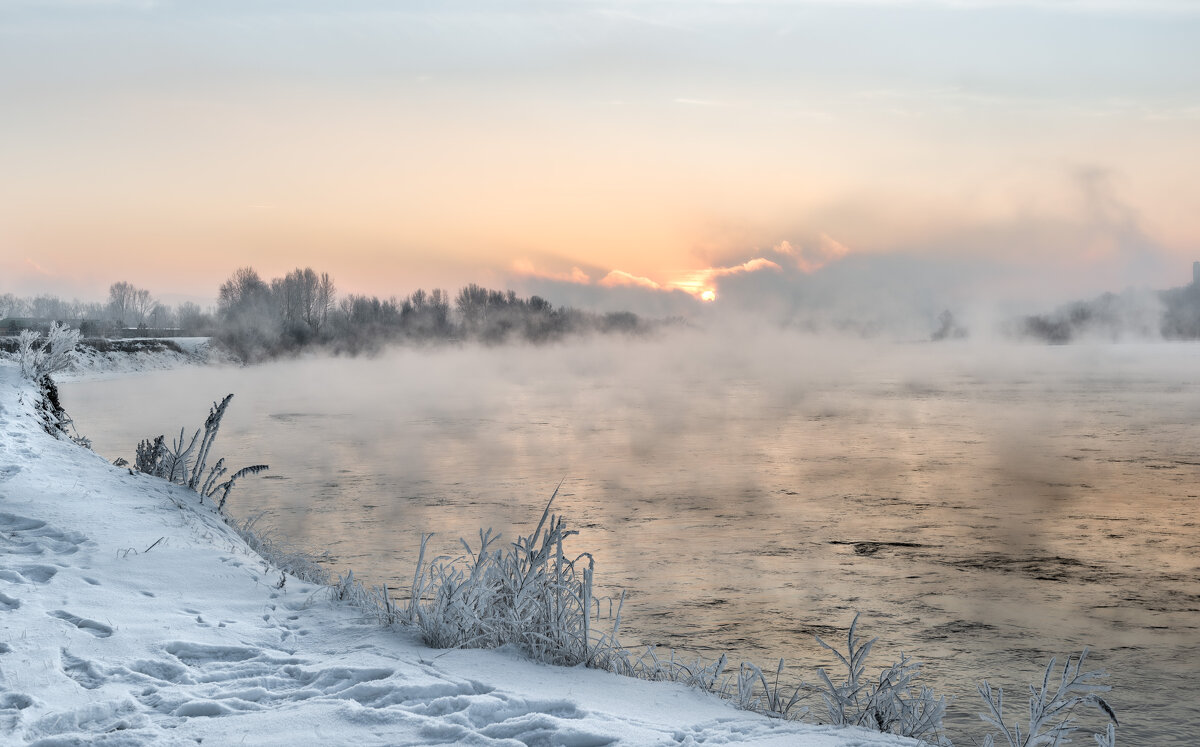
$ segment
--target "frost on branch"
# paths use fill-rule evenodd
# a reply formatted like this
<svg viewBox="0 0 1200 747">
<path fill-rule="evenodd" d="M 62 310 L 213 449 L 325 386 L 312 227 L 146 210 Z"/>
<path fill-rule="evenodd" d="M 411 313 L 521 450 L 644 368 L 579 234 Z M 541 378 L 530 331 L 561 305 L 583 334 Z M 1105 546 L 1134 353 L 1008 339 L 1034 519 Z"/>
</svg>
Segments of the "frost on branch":
<svg viewBox="0 0 1200 747">
<path fill-rule="evenodd" d="M 18 340 L 18 359 L 22 375 L 29 380 L 37 382 L 44 377 L 66 369 L 75 361 L 75 349 L 80 337 L 79 332 L 56 321 L 50 328 L 45 342 L 39 346 L 35 346 L 41 336 L 37 331 L 25 330 L 20 333 Z"/>
</svg>

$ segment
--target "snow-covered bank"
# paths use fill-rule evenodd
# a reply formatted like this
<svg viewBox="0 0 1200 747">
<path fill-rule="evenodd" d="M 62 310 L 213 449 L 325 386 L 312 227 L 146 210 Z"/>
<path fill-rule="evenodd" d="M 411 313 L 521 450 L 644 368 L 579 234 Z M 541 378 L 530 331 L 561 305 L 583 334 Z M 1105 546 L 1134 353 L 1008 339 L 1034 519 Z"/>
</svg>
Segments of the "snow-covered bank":
<svg viewBox="0 0 1200 747">
<path fill-rule="evenodd" d="M 644 682 L 597 671 L 538 666 L 509 651 L 435 651 L 421 646 L 406 630 L 381 628 L 350 607 L 331 601 L 326 589 L 281 576 L 252 551 L 197 494 L 155 478 L 114 467 L 95 454 L 44 433 L 33 412 L 37 393 L 9 364 L 0 364 L 0 715 L 0 740 L 6 743 L 142 745 L 205 744 L 537 744 L 558 745 L 739 743 L 824 746 L 913 745 L 913 741 L 857 730 L 843 730 L 777 721 L 735 709 L 721 700 L 675 684 Z"/>
<path fill-rule="evenodd" d="M 82 340 L 76 350 L 73 362 L 69 370 L 60 374 L 61 378 L 118 376 L 145 371 L 177 368 L 181 366 L 232 363 L 228 355 L 212 347 L 208 337 L 185 338 L 137 338 L 110 340 L 98 339 Z M 2 338 L 0 342 L 0 362 L 16 361 L 16 338 Z"/>
</svg>

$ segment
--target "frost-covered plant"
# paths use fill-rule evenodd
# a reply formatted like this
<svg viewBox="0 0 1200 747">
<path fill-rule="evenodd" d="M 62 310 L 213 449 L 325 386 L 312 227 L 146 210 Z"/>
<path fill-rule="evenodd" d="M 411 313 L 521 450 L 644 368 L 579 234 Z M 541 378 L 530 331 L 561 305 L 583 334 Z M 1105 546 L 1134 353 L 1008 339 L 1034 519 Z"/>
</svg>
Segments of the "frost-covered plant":
<svg viewBox="0 0 1200 747">
<path fill-rule="evenodd" d="M 333 598 L 356 606 L 372 615 L 382 624 L 388 625 L 407 621 L 406 612 L 396 604 L 389 589 L 386 584 L 369 588 L 356 578 L 352 570 L 340 575 L 330 586 Z"/>
<path fill-rule="evenodd" d="M 233 394 L 229 394 L 218 403 L 214 402 L 202 428 L 196 430 L 190 441 L 185 438 L 185 430 L 181 429 L 178 439 L 174 439 L 170 448 L 166 445 L 164 436 L 160 435 L 153 440 L 144 440 L 138 445 L 135 457 L 135 469 L 188 488 L 217 502 L 219 508 L 223 508 L 230 493 L 238 480 L 244 476 L 257 474 L 268 469 L 267 465 L 253 465 L 240 469 L 223 482 L 217 482 L 228 473 L 224 458 L 220 458 L 210 469 L 206 464 L 222 420 Z"/>
<path fill-rule="evenodd" d="M 847 653 L 842 653 L 816 636 L 818 643 L 833 653 L 846 669 L 845 680 L 835 683 L 823 667 L 817 670 L 821 681 L 818 692 L 825 704 L 830 723 L 835 725 L 858 726 L 914 738 L 941 743 L 945 741 L 940 735 L 946 707 L 945 697 L 937 698 L 931 689 L 923 686 L 917 689 L 914 682 L 922 665 L 901 654 L 901 660 L 881 671 L 876 681 L 864 677 L 865 663 L 877 638 L 862 642 L 857 636 L 857 613 L 847 634 Z"/>
<path fill-rule="evenodd" d="M 593 641 L 590 616 L 594 560 L 588 552 L 569 559 L 564 552 L 564 540 L 577 532 L 567 530 L 564 520 L 550 512 L 557 488 L 532 535 L 521 537 L 504 549 L 494 548 L 500 537 L 489 530 L 480 530 L 477 548 L 460 539 L 466 553 L 454 559 L 442 555 L 427 562 L 424 557 L 429 535 L 422 538 L 422 548 L 404 617 L 418 627 L 426 644 L 436 647 L 496 647 L 512 643 L 539 661 L 567 666 L 585 664 L 607 669 L 612 653 L 620 649 L 615 641 L 619 618 L 612 635 Z"/>
<path fill-rule="evenodd" d="M 1078 706 L 1093 706 L 1104 712 L 1110 720 L 1105 733 L 1093 735 L 1099 747 L 1115 747 L 1115 726 L 1119 725 L 1113 709 L 1097 693 L 1109 691 L 1110 687 L 1096 682 L 1108 676 L 1103 670 L 1086 672 L 1081 671 L 1088 651 L 1085 647 L 1078 657 L 1068 656 L 1057 684 L 1051 689 L 1052 671 L 1056 662 L 1052 657 L 1047 665 L 1040 688 L 1029 685 L 1028 722 L 1024 733 L 1019 723 L 1007 724 L 1004 719 L 1003 688 L 992 689 L 986 680 L 977 688 L 988 710 L 979 716 L 986 722 L 997 728 L 1010 747 L 1038 747 L 1044 745 L 1056 746 L 1065 743 L 1076 730 L 1073 713 Z M 992 747 L 996 741 L 990 733 L 984 740 L 984 747 Z"/>
<path fill-rule="evenodd" d="M 769 682 L 762 671 L 755 668 L 764 693 L 764 706 L 767 714 L 781 718 L 788 718 L 803 696 L 801 687 L 796 685 L 789 696 L 780 681 L 784 667 L 784 659 L 780 658 L 773 682 Z M 796 718 L 802 717 L 808 708 L 800 708 L 797 713 Z"/>
<path fill-rule="evenodd" d="M 743 662 L 737 674 L 735 699 L 738 707 L 781 719 L 800 718 L 807 712 L 808 708 L 800 708 L 793 711 L 806 694 L 802 684 L 794 687 L 789 694 L 786 687 L 780 681 L 784 667 L 784 661 L 781 657 L 776 670 L 774 680 L 769 682 L 762 670 L 757 666 L 748 662 Z M 761 687 L 761 695 L 755 693 Z"/>
<path fill-rule="evenodd" d="M 18 361 L 22 375 L 32 381 L 41 381 L 43 377 L 56 373 L 67 368 L 73 363 L 75 356 L 75 349 L 80 336 L 78 331 L 68 328 L 60 322 L 55 322 L 48 331 L 46 342 L 39 346 L 35 345 L 42 335 L 34 330 L 23 330 L 18 337 Z"/>
<path fill-rule="evenodd" d="M 76 443 L 86 448 L 91 448 L 91 442 L 74 429 L 72 420 L 60 403 L 58 388 L 50 375 L 67 368 L 73 363 L 79 336 L 78 331 L 70 329 L 56 321 L 50 328 L 45 344 L 37 345 L 40 333 L 30 330 L 23 330 L 18 337 L 17 360 L 22 376 L 35 383 L 41 392 L 41 400 L 35 404 L 46 431 L 57 438 L 66 436 Z"/>
<path fill-rule="evenodd" d="M 635 659 L 629 651 L 619 647 L 607 652 L 607 668 L 620 674 L 646 680 L 677 682 L 705 691 L 725 695 L 724 691 L 716 685 L 727 664 L 727 656 L 723 653 L 716 661 L 708 662 L 698 657 L 690 663 L 676 659 L 676 652 L 672 650 L 668 659 L 659 659 L 654 645 L 647 647 L 643 653 Z M 602 641 L 608 638 L 607 634 L 601 637 Z M 593 651 L 600 647 L 594 646 Z"/>
<path fill-rule="evenodd" d="M 292 547 L 272 531 L 259 528 L 258 523 L 263 516 L 260 512 L 242 521 L 234 520 L 229 521 L 230 526 L 243 538 L 247 545 L 275 568 L 309 583 L 328 585 L 330 581 L 329 572 L 320 562 L 328 558 L 328 552 L 317 555 Z"/>
</svg>

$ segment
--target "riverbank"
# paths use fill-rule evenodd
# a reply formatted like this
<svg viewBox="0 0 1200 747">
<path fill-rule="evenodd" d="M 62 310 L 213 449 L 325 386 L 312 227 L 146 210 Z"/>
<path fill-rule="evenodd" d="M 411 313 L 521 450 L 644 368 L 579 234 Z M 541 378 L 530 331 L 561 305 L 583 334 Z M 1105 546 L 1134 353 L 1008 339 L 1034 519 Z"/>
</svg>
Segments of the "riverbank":
<svg viewBox="0 0 1200 747">
<path fill-rule="evenodd" d="M 407 629 L 381 627 L 350 606 L 332 600 L 328 589 L 281 574 L 252 551 L 209 504 L 199 504 L 197 493 L 111 465 L 99 456 L 44 432 L 33 409 L 38 394 L 10 364 L 0 364 L 0 617 L 5 634 L 0 646 L 0 742 L 43 744 L 167 745 L 174 744 L 506 744 L 635 745 L 723 743 L 833 747 L 917 744 L 912 741 L 868 732 L 783 722 L 740 711 L 717 698 L 676 684 L 645 682 L 592 670 L 532 664 L 513 651 L 438 651 L 423 647 Z"/>
<path fill-rule="evenodd" d="M 235 363 L 226 353 L 212 347 L 210 337 L 184 337 L 180 338 L 136 338 L 120 339 L 86 338 L 79 341 L 71 367 L 60 375 L 64 380 L 86 376 L 91 378 L 117 376 L 146 371 L 171 369 L 183 366 Z M 15 362 L 17 358 L 17 337 L 0 337 L 0 362 Z"/>
</svg>

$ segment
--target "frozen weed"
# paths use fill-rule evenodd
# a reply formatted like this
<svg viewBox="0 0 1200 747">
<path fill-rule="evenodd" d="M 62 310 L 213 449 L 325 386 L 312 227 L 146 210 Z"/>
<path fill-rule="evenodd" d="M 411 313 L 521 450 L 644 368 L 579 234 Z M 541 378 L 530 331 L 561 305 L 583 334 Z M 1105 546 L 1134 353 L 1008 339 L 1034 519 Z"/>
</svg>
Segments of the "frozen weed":
<svg viewBox="0 0 1200 747">
<path fill-rule="evenodd" d="M 22 376 L 35 383 L 42 395 L 35 406 L 45 431 L 57 438 L 65 436 L 80 446 L 91 449 L 91 441 L 76 431 L 72 420 L 61 405 L 58 388 L 51 375 L 67 368 L 74 362 L 80 333 L 56 321 L 49 329 L 46 342 L 39 346 L 40 333 L 30 330 L 23 330 L 18 337 L 17 360 Z"/>
<path fill-rule="evenodd" d="M 274 532 L 259 528 L 258 523 L 262 517 L 261 512 L 244 520 L 229 520 L 229 524 L 245 541 L 249 547 L 275 568 L 306 582 L 322 585 L 330 585 L 330 574 L 320 562 L 328 557 L 328 553 L 317 555 L 303 551 L 289 545 Z"/>
<path fill-rule="evenodd" d="M 796 686 L 789 696 L 780 681 L 784 667 L 784 659 L 780 658 L 773 681 L 769 682 L 762 671 L 755 666 L 756 672 L 764 694 L 763 699 L 764 710 L 769 715 L 784 719 L 792 717 L 791 713 L 803 697 L 801 686 Z M 797 712 L 795 718 L 802 718 L 809 709 L 801 707 Z"/>
<path fill-rule="evenodd" d="M 860 726 L 884 732 L 940 743 L 944 741 L 940 734 L 946 707 L 945 697 L 937 698 L 928 686 L 915 689 L 914 680 L 918 677 L 921 664 L 902 654 L 900 661 L 881 671 L 877 679 L 872 681 L 864 677 L 865 663 L 877 638 L 862 643 L 857 634 L 857 613 L 847 634 L 847 651 L 845 655 L 816 636 L 817 642 L 833 653 L 846 670 L 845 680 L 835 683 L 823 667 L 817 670 L 822 683 L 816 687 L 825 705 L 830 724 Z"/>
<path fill-rule="evenodd" d="M 75 351 L 80 335 L 78 331 L 68 328 L 60 322 L 55 322 L 48 331 L 46 342 L 39 346 L 34 347 L 41 335 L 34 330 L 23 330 L 18 337 L 18 361 L 22 375 L 29 380 L 38 382 L 44 377 L 66 369 L 73 363 L 76 355 Z"/>
<path fill-rule="evenodd" d="M 340 574 L 335 582 L 330 584 L 333 599 L 346 602 L 363 610 L 375 618 L 380 624 L 389 625 L 405 621 L 403 610 L 396 605 L 386 584 L 380 586 L 367 588 L 362 582 L 354 577 L 353 571 L 349 571 L 345 574 Z"/>
<path fill-rule="evenodd" d="M 1085 647 L 1078 657 L 1068 656 L 1058 682 L 1051 691 L 1052 671 L 1056 662 L 1053 657 L 1047 664 L 1040 689 L 1029 685 L 1028 722 L 1024 734 L 1019 723 L 1008 724 L 1004 719 L 1003 688 L 993 689 L 986 680 L 980 684 L 978 690 L 985 703 L 987 710 L 979 716 L 998 730 L 1010 747 L 1037 747 L 1043 745 L 1059 745 L 1066 742 L 1075 731 L 1073 712 L 1079 705 L 1093 706 L 1104 712 L 1109 719 L 1105 733 L 1093 735 L 1099 747 L 1115 747 L 1115 727 L 1118 723 L 1115 713 L 1105 700 L 1097 694 L 1112 689 L 1096 681 L 1109 676 L 1103 671 L 1081 672 L 1088 651 Z M 990 733 L 984 740 L 984 747 L 992 747 L 996 741 Z"/>
<path fill-rule="evenodd" d="M 231 491 L 240 478 L 267 470 L 267 465 L 252 465 L 236 471 L 226 480 L 217 482 L 229 472 L 222 457 L 209 469 L 207 462 L 225 412 L 234 395 L 230 393 L 218 403 L 214 402 L 202 428 L 198 428 L 189 441 L 185 437 L 185 430 L 181 428 L 179 437 L 168 447 L 163 436 L 144 440 L 137 446 L 134 469 L 159 477 L 197 492 L 202 498 L 207 497 L 217 502 L 218 508 L 223 509 Z"/>
<path fill-rule="evenodd" d="M 613 636 L 592 642 L 590 615 L 594 562 L 590 553 L 568 558 L 564 550 L 564 540 L 577 532 L 567 529 L 564 520 L 550 512 L 557 488 L 533 533 L 519 538 L 505 548 L 497 548 L 499 536 L 481 529 L 476 548 L 461 539 L 466 554 L 452 559 L 444 555 L 425 562 L 426 536 L 422 538 L 422 548 L 404 617 L 418 628 L 426 644 L 441 648 L 518 646 L 533 658 L 550 664 L 602 666 L 615 647 L 616 623 Z"/>
</svg>

